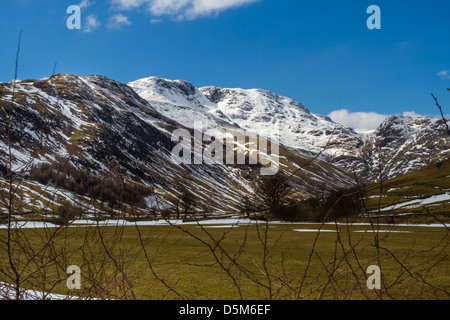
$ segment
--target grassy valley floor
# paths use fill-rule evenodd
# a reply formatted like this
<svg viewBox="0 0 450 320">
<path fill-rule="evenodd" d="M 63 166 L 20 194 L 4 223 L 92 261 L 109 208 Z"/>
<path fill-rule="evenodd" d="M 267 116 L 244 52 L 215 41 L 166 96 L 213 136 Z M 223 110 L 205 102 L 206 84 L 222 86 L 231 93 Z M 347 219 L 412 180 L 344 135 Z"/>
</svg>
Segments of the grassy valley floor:
<svg viewBox="0 0 450 320">
<path fill-rule="evenodd" d="M 312 299 L 449 299 L 448 290 L 450 283 L 450 260 L 448 246 L 448 229 L 443 226 L 406 226 L 356 224 L 349 226 L 342 224 L 315 224 L 267 223 L 233 225 L 220 224 L 202 225 L 155 226 L 77 227 L 62 229 L 55 233 L 55 228 L 23 229 L 17 236 L 13 260 L 23 279 L 28 278 L 21 284 L 23 288 L 81 297 L 107 299 Z M 66 287 L 66 267 L 74 264 L 81 268 L 82 289 L 69 291 Z M 380 266 L 382 274 L 382 290 L 369 290 L 367 286 L 367 268 L 370 264 Z M 2 252 L 0 257 L 2 273 L 0 281 L 11 283 L 4 273 L 11 274 L 6 253 Z M 5 236 L 5 230 L 0 230 L 1 237 Z"/>
</svg>

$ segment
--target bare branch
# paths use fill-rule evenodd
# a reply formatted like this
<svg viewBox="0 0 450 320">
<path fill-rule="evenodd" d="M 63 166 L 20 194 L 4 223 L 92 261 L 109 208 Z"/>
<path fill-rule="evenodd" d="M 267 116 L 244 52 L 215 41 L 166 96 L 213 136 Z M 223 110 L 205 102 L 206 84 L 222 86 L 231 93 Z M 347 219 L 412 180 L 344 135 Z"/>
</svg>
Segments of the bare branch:
<svg viewBox="0 0 450 320">
<path fill-rule="evenodd" d="M 431 95 L 434 99 L 438 108 L 439 108 L 442 118 L 446 127 L 446 130 L 449 135 L 450 135 L 450 129 L 448 125 L 447 121 L 444 116 L 444 114 L 442 108 L 439 103 L 437 99 L 434 95 L 435 94 L 431 94 Z M 449 90 L 450 91 L 449 89 L 446 90 Z"/>
</svg>

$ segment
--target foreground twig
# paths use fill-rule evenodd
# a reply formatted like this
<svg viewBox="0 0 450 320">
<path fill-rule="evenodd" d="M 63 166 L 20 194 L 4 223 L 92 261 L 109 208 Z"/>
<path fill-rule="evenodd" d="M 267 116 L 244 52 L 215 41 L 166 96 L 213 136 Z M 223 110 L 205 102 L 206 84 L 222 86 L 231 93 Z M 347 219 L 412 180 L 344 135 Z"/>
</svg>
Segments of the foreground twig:
<svg viewBox="0 0 450 320">
<path fill-rule="evenodd" d="M 439 108 L 442 118 L 446 127 L 446 130 L 449 135 L 450 135 L 450 129 L 448 125 L 447 121 L 444 116 L 442 108 L 439 103 L 437 99 L 434 95 L 435 94 L 431 94 L 431 95 L 434 99 L 438 108 Z M 446 90 L 449 90 L 450 91 L 449 89 Z"/>
</svg>

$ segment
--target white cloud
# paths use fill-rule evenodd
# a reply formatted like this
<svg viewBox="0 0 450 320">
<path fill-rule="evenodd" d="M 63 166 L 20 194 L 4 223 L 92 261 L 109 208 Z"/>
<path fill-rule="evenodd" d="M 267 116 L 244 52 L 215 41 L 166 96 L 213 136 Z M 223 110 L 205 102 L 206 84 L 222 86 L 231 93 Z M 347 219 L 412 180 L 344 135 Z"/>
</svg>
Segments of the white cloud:
<svg viewBox="0 0 450 320">
<path fill-rule="evenodd" d="M 440 71 L 437 75 L 442 79 L 450 79 L 450 70 L 444 70 Z"/>
<path fill-rule="evenodd" d="M 94 15 L 90 15 L 86 17 L 86 19 L 83 30 L 84 32 L 88 33 L 90 32 L 101 25 L 102 24 L 98 21 L 97 16 Z"/>
<path fill-rule="evenodd" d="M 350 113 L 347 109 L 342 109 L 331 112 L 328 116 L 330 118 L 335 122 L 346 126 L 354 129 L 357 131 L 367 131 L 376 130 L 379 126 L 390 115 L 375 113 L 377 112 L 356 112 Z M 431 117 L 428 115 L 423 115 L 419 114 L 414 111 L 406 111 L 401 114 L 401 116 L 406 117 L 418 118 L 419 117 Z"/>
<path fill-rule="evenodd" d="M 253 3 L 260 0 L 112 0 L 112 3 L 115 8 L 123 10 L 129 10 L 138 8 L 144 5 L 151 14 L 155 16 L 169 15 L 174 17 L 178 20 L 192 20 L 202 16 L 210 16 L 219 13 L 228 9 L 234 8 Z"/>
<path fill-rule="evenodd" d="M 159 16 L 162 15 L 175 15 L 185 10 L 189 3 L 193 1 L 190 0 L 150 0 L 152 1 L 147 1 L 148 3 L 148 8 L 152 14 Z"/>
<path fill-rule="evenodd" d="M 328 116 L 335 122 L 350 127 L 354 129 L 365 130 L 376 130 L 379 126 L 388 116 L 374 112 L 359 112 L 349 113 L 349 110 L 344 109 L 331 112 Z"/>
<path fill-rule="evenodd" d="M 78 6 L 82 9 L 84 9 L 94 4 L 92 1 L 88 0 L 82 0 L 80 4 Z"/>
<path fill-rule="evenodd" d="M 424 116 L 416 113 L 417 112 L 411 111 L 406 111 L 408 112 L 403 112 L 403 116 L 406 117 L 410 117 L 414 118 L 420 117 Z"/>
<path fill-rule="evenodd" d="M 123 26 L 128 25 L 132 24 L 131 23 L 128 18 L 129 17 L 122 15 L 124 14 L 118 14 L 110 17 L 107 25 L 108 29 L 119 29 Z"/>
<path fill-rule="evenodd" d="M 255 2 L 255 0 L 223 0 L 219 1 L 215 0 L 192 0 L 192 6 L 187 9 L 184 14 L 184 18 L 189 19 L 194 19 L 199 16 L 211 15 L 212 14 L 217 14 L 222 11 L 232 8 L 238 7 L 249 4 Z"/>
<path fill-rule="evenodd" d="M 142 5 L 144 3 L 149 1 L 146 0 L 112 0 L 112 2 L 113 6 L 118 8 L 119 9 L 127 10 L 134 9 Z"/>
</svg>

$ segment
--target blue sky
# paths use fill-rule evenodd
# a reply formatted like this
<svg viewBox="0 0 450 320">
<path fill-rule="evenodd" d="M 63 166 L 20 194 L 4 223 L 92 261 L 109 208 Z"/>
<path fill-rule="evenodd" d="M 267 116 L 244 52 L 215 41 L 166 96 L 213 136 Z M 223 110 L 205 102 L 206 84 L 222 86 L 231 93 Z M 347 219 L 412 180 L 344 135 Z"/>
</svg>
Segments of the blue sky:
<svg viewBox="0 0 450 320">
<path fill-rule="evenodd" d="M 210 85 L 221 87 L 262 88 L 293 98 L 304 104 L 312 112 L 327 115 L 339 109 L 343 122 L 357 112 L 368 117 L 409 112 L 425 115 L 437 115 L 438 111 L 430 94 L 435 93 L 448 114 L 450 107 L 450 93 L 445 89 L 450 87 L 450 2 L 446 0 L 417 1 L 389 0 L 304 1 L 284 0 L 31 0 L 1 0 L 0 5 L 0 81 L 7 82 L 14 78 L 14 62 L 19 31 L 23 30 L 19 72 L 19 79 L 50 77 L 55 63 L 57 72 L 84 75 L 96 74 L 103 75 L 124 83 L 144 77 L 151 76 L 186 80 L 198 87 Z M 71 5 L 81 5 L 82 30 L 70 30 L 66 27 L 67 9 Z M 369 30 L 366 25 L 368 5 L 377 4 L 381 9 L 381 30 Z"/>
</svg>

